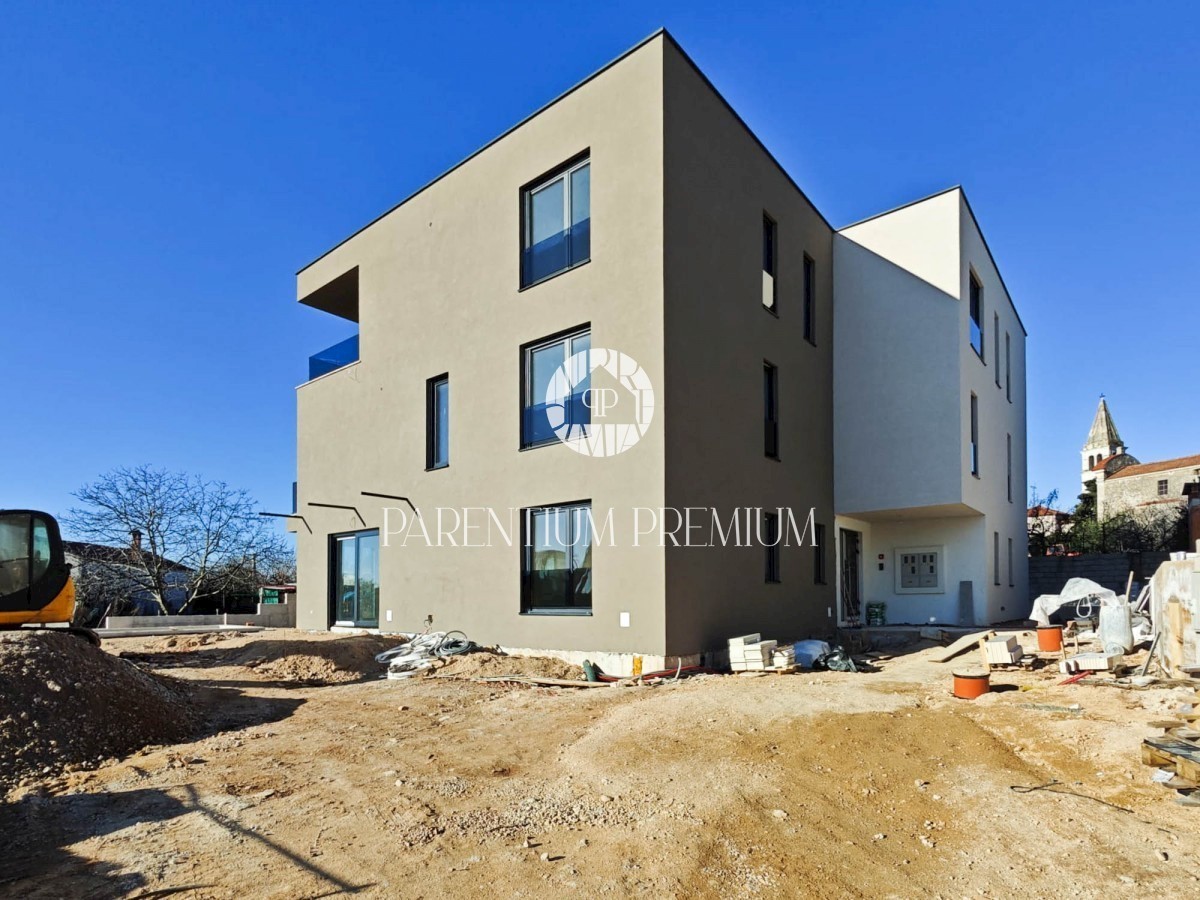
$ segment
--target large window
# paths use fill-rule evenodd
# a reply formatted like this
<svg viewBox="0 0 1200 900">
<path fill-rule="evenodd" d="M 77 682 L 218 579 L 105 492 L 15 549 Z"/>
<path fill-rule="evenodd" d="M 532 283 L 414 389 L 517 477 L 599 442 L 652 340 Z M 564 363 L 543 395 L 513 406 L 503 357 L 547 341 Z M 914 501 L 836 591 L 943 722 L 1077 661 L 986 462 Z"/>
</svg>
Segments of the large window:
<svg viewBox="0 0 1200 900">
<path fill-rule="evenodd" d="M 973 392 L 970 396 L 970 437 L 971 471 L 973 475 L 980 476 L 979 427 L 978 398 Z"/>
<path fill-rule="evenodd" d="M 566 362 L 576 355 L 590 350 L 590 329 L 584 328 L 568 334 L 540 341 L 522 348 L 522 418 L 521 445 L 525 448 L 552 443 L 558 439 L 557 430 L 570 440 L 584 437 L 590 421 L 590 411 L 584 402 L 584 395 L 590 385 L 590 375 L 585 357 L 581 357 L 565 372 L 568 377 L 556 379 L 556 375 Z"/>
<path fill-rule="evenodd" d="M 969 289 L 970 337 L 971 345 L 980 358 L 983 359 L 983 287 L 973 272 L 969 276 Z"/>
<path fill-rule="evenodd" d="M 333 618 L 336 625 L 371 627 L 378 625 L 379 613 L 379 538 L 378 529 L 331 536 L 331 579 Z"/>
<path fill-rule="evenodd" d="M 550 614 L 589 614 L 592 607 L 592 556 L 591 501 L 527 509 L 522 511 L 522 612 Z"/>
<path fill-rule="evenodd" d="M 816 343 L 815 325 L 816 297 L 815 272 L 815 262 L 806 253 L 804 257 L 803 286 L 803 311 L 804 317 L 803 326 L 805 339 L 811 343 Z"/>
<path fill-rule="evenodd" d="M 764 213 L 762 223 L 762 304 L 769 311 L 776 312 L 777 288 L 776 284 L 777 276 L 777 234 L 776 223 Z"/>
<path fill-rule="evenodd" d="M 779 459 L 778 416 L 778 367 L 764 361 L 763 373 L 764 381 L 764 453 L 768 458 Z"/>
<path fill-rule="evenodd" d="M 557 173 L 522 191 L 523 235 L 522 240 L 521 286 L 526 287 L 590 259 L 590 163 L 587 158 L 572 164 Z"/>
<path fill-rule="evenodd" d="M 448 374 L 430 379 L 427 383 L 427 458 L 426 465 L 429 470 L 449 466 L 449 385 Z"/>
<path fill-rule="evenodd" d="M 763 526 L 761 539 L 764 546 L 765 556 L 765 583 L 780 583 L 781 577 L 779 514 L 764 511 L 763 518 Z"/>
<path fill-rule="evenodd" d="M 51 540 L 46 522 L 40 517 L 25 513 L 14 512 L 0 515 L 0 597 L 14 596 L 26 592 L 46 574 L 51 560 Z"/>
</svg>

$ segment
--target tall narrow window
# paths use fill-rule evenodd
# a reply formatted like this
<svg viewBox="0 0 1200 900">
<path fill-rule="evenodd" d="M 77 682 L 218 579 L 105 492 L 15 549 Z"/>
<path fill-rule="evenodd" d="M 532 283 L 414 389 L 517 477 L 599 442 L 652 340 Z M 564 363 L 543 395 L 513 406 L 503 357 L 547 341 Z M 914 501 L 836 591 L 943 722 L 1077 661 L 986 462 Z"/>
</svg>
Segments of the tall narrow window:
<svg viewBox="0 0 1200 900">
<path fill-rule="evenodd" d="M 764 361 L 763 373 L 764 379 L 764 452 L 768 458 L 779 459 L 778 416 L 778 367 Z"/>
<path fill-rule="evenodd" d="M 427 470 L 449 466 L 449 388 L 448 373 L 428 380 L 427 385 Z"/>
<path fill-rule="evenodd" d="M 1161 479 L 1157 481 L 1157 496 L 1168 496 L 1168 479 Z"/>
<path fill-rule="evenodd" d="M 762 228 L 762 302 L 764 307 L 772 312 L 776 312 L 776 304 L 777 292 L 776 286 L 777 264 L 777 234 L 776 223 L 764 213 Z"/>
<path fill-rule="evenodd" d="M 971 345 L 980 358 L 983 359 L 983 287 L 973 272 L 969 276 L 969 303 L 970 325 L 970 339 Z"/>
<path fill-rule="evenodd" d="M 804 258 L 804 277 L 803 281 L 804 297 L 804 337 L 811 343 L 816 343 L 815 327 L 816 295 L 815 274 L 815 262 L 806 254 Z"/>
<path fill-rule="evenodd" d="M 379 597 L 379 536 L 378 529 L 331 536 L 330 574 L 332 617 L 336 625 L 372 627 L 378 625 Z"/>
<path fill-rule="evenodd" d="M 814 584 L 823 585 L 827 583 L 825 536 L 825 528 L 823 524 L 815 523 L 814 536 Z"/>
<path fill-rule="evenodd" d="M 1007 498 L 1009 503 L 1013 503 L 1013 463 L 1012 440 L 1011 434 L 1007 434 L 1006 438 L 1007 474 Z"/>
<path fill-rule="evenodd" d="M 1001 585 L 1000 566 L 1000 536 L 998 532 L 994 532 L 993 560 L 994 578 L 994 585 Z"/>
<path fill-rule="evenodd" d="M 779 517 L 777 513 L 763 512 L 763 526 L 761 539 L 764 546 L 765 556 L 765 582 L 770 583 L 777 583 L 781 582 L 780 569 L 780 544 Z"/>
<path fill-rule="evenodd" d="M 973 392 L 970 396 L 970 439 L 971 471 L 973 475 L 980 476 L 979 429 L 978 398 Z"/>
<path fill-rule="evenodd" d="M 564 169 L 522 191 L 522 237 L 521 286 L 526 287 L 590 259 L 590 161 L 586 159 L 571 164 Z"/>
<path fill-rule="evenodd" d="M 995 384 L 997 388 L 1001 387 L 1000 357 L 999 317 L 997 313 L 994 317 L 994 330 L 993 334 L 994 344 L 994 350 L 993 363 Z"/>
<path fill-rule="evenodd" d="M 1008 583 L 1009 587 L 1015 586 L 1013 565 L 1014 559 L 1013 555 L 1014 547 L 1013 539 L 1010 537 L 1007 544 L 1008 554 Z"/>
<path fill-rule="evenodd" d="M 585 328 L 568 334 L 533 343 L 522 348 L 522 418 L 521 425 L 522 447 L 527 448 L 556 442 L 560 438 L 574 440 L 585 436 L 590 420 L 590 411 L 583 401 L 590 384 L 590 374 L 584 356 L 575 361 L 569 372 L 562 367 L 574 356 L 590 349 L 590 329 Z M 567 373 L 567 378 L 555 378 L 560 369 Z"/>
<path fill-rule="evenodd" d="M 1011 338 L 1010 334 L 1006 332 L 1005 337 L 1005 376 L 1006 394 L 1007 398 L 1011 403 L 1012 397 L 1012 381 L 1011 377 L 1012 373 L 1011 360 Z"/>
<path fill-rule="evenodd" d="M 527 509 L 522 511 L 522 613 L 588 614 L 592 607 L 592 554 L 591 501 Z"/>
</svg>

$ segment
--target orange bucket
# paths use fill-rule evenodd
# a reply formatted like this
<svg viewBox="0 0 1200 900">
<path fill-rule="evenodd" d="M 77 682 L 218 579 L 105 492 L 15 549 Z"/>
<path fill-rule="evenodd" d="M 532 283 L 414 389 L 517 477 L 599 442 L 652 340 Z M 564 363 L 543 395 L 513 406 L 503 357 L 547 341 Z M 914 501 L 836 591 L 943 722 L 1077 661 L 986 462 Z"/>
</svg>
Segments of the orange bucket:
<svg viewBox="0 0 1200 900">
<path fill-rule="evenodd" d="M 1044 652 L 1057 652 L 1062 650 L 1063 644 L 1063 625 L 1050 625 L 1048 626 L 1039 626 L 1037 630 L 1038 650 Z"/>
<path fill-rule="evenodd" d="M 982 670 L 968 670 L 953 673 L 953 696 L 962 699 L 974 699 L 990 691 L 990 674 Z"/>
</svg>

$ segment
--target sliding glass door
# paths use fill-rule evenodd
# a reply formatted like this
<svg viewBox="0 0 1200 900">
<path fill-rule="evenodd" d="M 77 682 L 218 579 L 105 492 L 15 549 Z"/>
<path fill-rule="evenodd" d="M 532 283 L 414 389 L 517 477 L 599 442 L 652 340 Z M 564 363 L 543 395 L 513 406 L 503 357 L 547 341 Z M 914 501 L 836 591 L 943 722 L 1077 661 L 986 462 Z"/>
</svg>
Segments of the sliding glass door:
<svg viewBox="0 0 1200 900">
<path fill-rule="evenodd" d="M 376 530 L 332 536 L 331 542 L 331 576 L 333 624 L 341 626 L 374 627 L 378 626 L 379 578 L 379 536 Z"/>
</svg>

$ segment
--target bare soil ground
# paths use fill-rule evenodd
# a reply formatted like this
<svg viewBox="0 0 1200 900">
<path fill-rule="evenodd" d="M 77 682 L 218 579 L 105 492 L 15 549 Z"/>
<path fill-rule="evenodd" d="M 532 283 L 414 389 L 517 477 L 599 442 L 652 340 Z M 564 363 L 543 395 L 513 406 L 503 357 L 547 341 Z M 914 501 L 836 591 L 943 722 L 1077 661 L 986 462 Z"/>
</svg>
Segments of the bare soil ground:
<svg viewBox="0 0 1200 900">
<path fill-rule="evenodd" d="M 104 648 L 127 662 L 187 682 L 203 718 L 189 741 L 145 748 L 91 769 L 35 773 L 9 792 L 1 811 L 0 894 L 24 897 L 316 898 L 344 892 L 373 897 L 447 897 L 480 893 L 502 897 L 624 896 L 687 897 L 1200 897 L 1200 810 L 1179 807 L 1139 761 L 1139 743 L 1151 726 L 1193 695 L 1190 689 L 1119 690 L 1100 686 L 1060 686 L 1056 669 L 995 674 L 992 682 L 1013 688 L 968 703 L 949 696 L 952 665 L 933 663 L 926 644 L 878 664 L 878 672 L 702 677 L 654 687 L 544 688 L 465 680 L 480 675 L 569 673 L 558 662 L 484 656 L 457 660 L 436 678 L 385 681 L 371 658 L 393 639 L 266 632 L 254 636 L 111 640 Z"/>
</svg>

